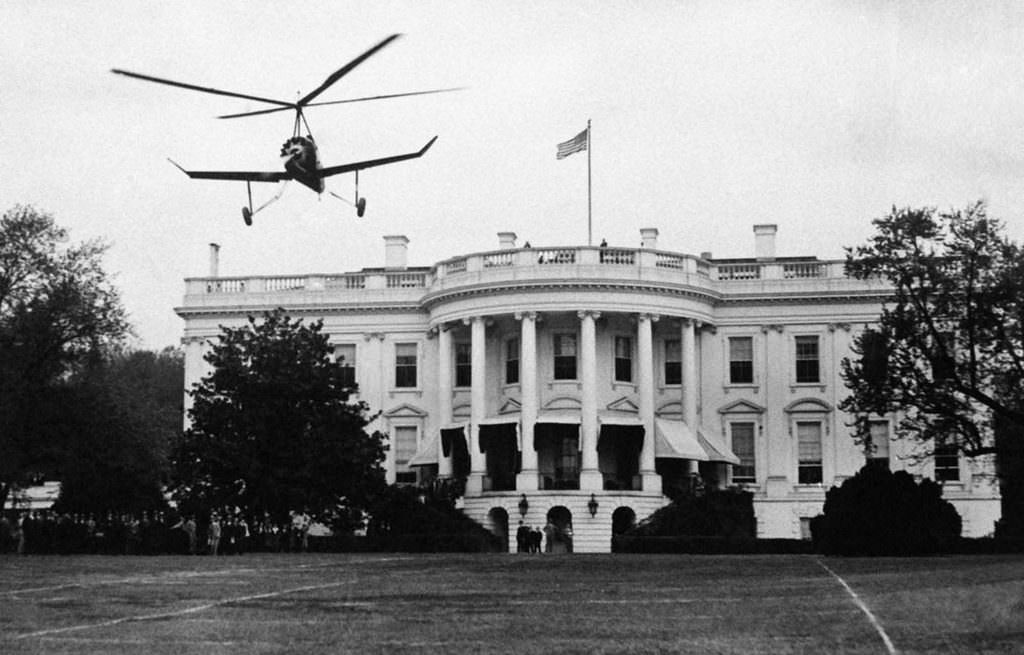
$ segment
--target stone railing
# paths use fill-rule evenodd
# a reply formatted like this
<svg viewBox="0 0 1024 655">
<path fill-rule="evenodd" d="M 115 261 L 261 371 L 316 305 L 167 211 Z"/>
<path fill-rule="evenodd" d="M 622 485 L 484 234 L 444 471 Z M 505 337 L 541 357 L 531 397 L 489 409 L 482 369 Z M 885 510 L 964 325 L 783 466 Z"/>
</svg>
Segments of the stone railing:
<svg viewBox="0 0 1024 655">
<path fill-rule="evenodd" d="M 573 247 L 519 248 L 471 254 L 442 261 L 429 270 L 423 268 L 400 270 L 368 269 L 358 272 L 323 275 L 192 278 L 186 280 L 186 297 L 238 295 L 255 296 L 259 294 L 327 293 L 349 297 L 355 303 L 371 294 L 374 298 L 399 297 L 404 302 L 419 293 L 444 290 L 466 284 L 538 279 L 554 276 L 560 277 L 648 279 L 660 282 L 690 284 L 711 288 L 717 287 L 727 294 L 733 287 L 739 292 L 767 282 L 788 284 L 846 279 L 843 261 L 808 260 L 804 261 L 715 262 L 684 254 L 646 249 L 580 246 Z"/>
</svg>

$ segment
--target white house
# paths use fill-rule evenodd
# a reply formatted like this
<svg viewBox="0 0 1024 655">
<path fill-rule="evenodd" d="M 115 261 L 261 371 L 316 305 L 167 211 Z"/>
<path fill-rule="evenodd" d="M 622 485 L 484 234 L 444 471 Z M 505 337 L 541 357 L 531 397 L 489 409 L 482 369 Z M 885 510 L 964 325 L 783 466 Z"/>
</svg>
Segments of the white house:
<svg viewBox="0 0 1024 655">
<path fill-rule="evenodd" d="M 843 262 L 775 255 L 775 225 L 755 225 L 755 257 L 725 260 L 659 249 L 657 228 L 641 229 L 642 247 L 519 247 L 514 233 L 499 233 L 499 249 L 455 257 L 427 266 L 407 266 L 408 238 L 385 236 L 384 267 L 347 273 L 282 276 L 219 277 L 216 248 L 212 245 L 210 276 L 186 279 L 186 295 L 177 312 L 185 321 L 186 386 L 206 374 L 202 353 L 222 325 L 241 325 L 249 315 L 283 306 L 293 317 L 323 320 L 337 354 L 351 369 L 360 399 L 382 413 L 375 426 L 391 438 L 386 466 L 390 482 L 416 483 L 437 476 L 466 478 L 465 513 L 507 536 L 521 520 L 537 528 L 550 520 L 572 527 L 576 552 L 608 552 L 612 534 L 669 502 L 663 489 L 686 483 L 697 471 L 708 485 L 741 485 L 753 491 L 759 537 L 807 537 L 809 519 L 821 512 L 826 490 L 863 467 L 865 455 L 850 436 L 852 419 L 837 408 L 846 391 L 838 371 L 854 337 L 877 320 L 886 285 L 845 277 Z M 999 499 L 991 461 L 915 457 L 914 444 L 889 440 L 893 417 L 878 416 L 873 427 L 877 450 L 870 457 L 939 481 L 964 520 L 964 535 L 988 535 L 999 515 Z"/>
</svg>

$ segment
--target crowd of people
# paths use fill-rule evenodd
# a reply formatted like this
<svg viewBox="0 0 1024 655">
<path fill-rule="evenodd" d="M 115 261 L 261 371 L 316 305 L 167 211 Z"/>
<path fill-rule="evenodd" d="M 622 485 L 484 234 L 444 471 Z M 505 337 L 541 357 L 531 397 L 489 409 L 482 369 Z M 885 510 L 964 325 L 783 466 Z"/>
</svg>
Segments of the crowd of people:
<svg viewBox="0 0 1024 655">
<path fill-rule="evenodd" d="M 165 554 L 220 555 L 240 554 L 251 551 L 282 552 L 309 550 L 310 523 L 306 517 L 298 517 L 288 525 L 278 525 L 268 521 L 250 521 L 237 511 L 221 510 L 199 517 L 159 511 L 135 513 L 77 514 L 42 510 L 29 512 L 9 512 L 0 516 L 0 553 L 34 554 L 158 555 Z"/>
</svg>

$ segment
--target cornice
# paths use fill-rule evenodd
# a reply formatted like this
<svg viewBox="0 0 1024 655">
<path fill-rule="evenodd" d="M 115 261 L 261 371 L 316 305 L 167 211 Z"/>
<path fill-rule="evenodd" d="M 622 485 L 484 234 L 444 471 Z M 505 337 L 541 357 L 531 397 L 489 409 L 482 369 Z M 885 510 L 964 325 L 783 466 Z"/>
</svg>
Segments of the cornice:
<svg viewBox="0 0 1024 655">
<path fill-rule="evenodd" d="M 440 304 L 458 299 L 491 295 L 498 295 L 510 292 L 549 291 L 554 290 L 629 291 L 689 297 L 714 305 L 720 300 L 720 295 L 706 289 L 684 285 L 670 285 L 634 280 L 617 280 L 601 279 L 599 280 L 563 280 L 513 281 L 499 284 L 493 283 L 461 286 L 425 294 L 419 303 L 421 307 L 428 311 Z"/>
<path fill-rule="evenodd" d="M 264 305 L 233 305 L 182 307 L 175 307 L 174 311 L 180 318 L 189 318 L 203 316 L 234 316 L 266 312 L 282 307 L 292 314 L 317 315 L 346 313 L 351 314 L 383 314 L 406 313 L 422 314 L 422 310 L 419 304 L 381 304 L 377 303 L 359 304 L 313 304 L 293 305 L 281 303 L 272 303 Z"/>
</svg>

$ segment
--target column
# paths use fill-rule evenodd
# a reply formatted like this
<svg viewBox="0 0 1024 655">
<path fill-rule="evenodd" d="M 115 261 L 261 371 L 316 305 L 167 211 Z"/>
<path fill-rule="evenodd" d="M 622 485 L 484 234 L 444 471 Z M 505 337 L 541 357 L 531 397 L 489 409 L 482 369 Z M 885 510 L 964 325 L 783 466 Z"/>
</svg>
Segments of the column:
<svg viewBox="0 0 1024 655">
<path fill-rule="evenodd" d="M 534 442 L 534 433 L 539 407 L 537 372 L 536 326 L 537 316 L 535 312 L 515 313 L 515 318 L 521 321 L 520 356 L 521 419 L 522 457 L 522 467 L 517 476 L 516 491 L 538 490 L 539 484 L 538 457 Z"/>
<path fill-rule="evenodd" d="M 485 322 L 483 317 L 477 316 L 469 320 L 471 328 L 471 422 L 469 427 L 470 439 L 469 443 L 471 472 L 466 484 L 466 496 L 479 495 L 483 490 L 483 478 L 486 473 L 486 462 L 484 454 L 480 450 L 480 425 L 486 414 L 486 395 Z"/>
<path fill-rule="evenodd" d="M 697 396 L 696 377 L 695 322 L 691 319 L 683 319 L 681 323 L 682 389 L 682 419 L 695 435 L 699 428 L 696 419 Z M 689 463 L 690 473 L 697 473 L 699 470 L 697 461 L 692 459 Z"/>
<path fill-rule="evenodd" d="M 644 440 L 641 452 L 639 470 L 642 491 L 661 492 L 661 480 L 655 469 L 655 411 L 654 402 L 655 394 L 654 383 L 653 322 L 657 321 L 659 317 L 641 313 L 637 318 L 638 397 L 639 403 L 639 414 L 644 430 Z"/>
<path fill-rule="evenodd" d="M 683 319 L 681 329 L 682 373 L 682 419 L 692 430 L 697 431 L 696 416 L 697 401 L 696 374 L 695 322 L 689 319 Z"/>
<path fill-rule="evenodd" d="M 439 432 L 452 421 L 452 335 L 446 324 L 439 324 L 438 329 L 438 349 L 439 353 L 438 370 L 438 428 Z M 445 457 L 442 443 L 444 439 L 438 438 L 438 478 L 451 478 L 453 474 L 453 468 L 451 454 Z"/>
<path fill-rule="evenodd" d="M 580 445 L 582 458 L 580 476 L 580 490 L 603 490 L 603 477 L 599 471 L 597 449 L 598 431 L 596 365 L 597 358 L 595 321 L 601 315 L 597 311 L 581 311 L 577 313 L 581 323 L 580 351 L 579 349 L 581 373 L 580 377 L 582 385 L 581 396 L 581 412 Z"/>
</svg>

